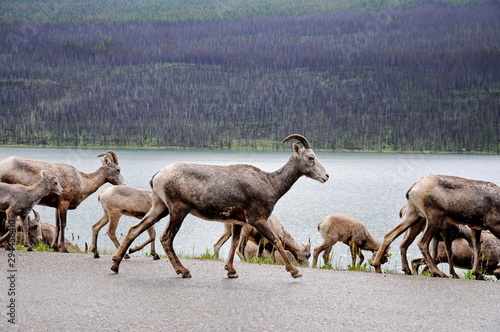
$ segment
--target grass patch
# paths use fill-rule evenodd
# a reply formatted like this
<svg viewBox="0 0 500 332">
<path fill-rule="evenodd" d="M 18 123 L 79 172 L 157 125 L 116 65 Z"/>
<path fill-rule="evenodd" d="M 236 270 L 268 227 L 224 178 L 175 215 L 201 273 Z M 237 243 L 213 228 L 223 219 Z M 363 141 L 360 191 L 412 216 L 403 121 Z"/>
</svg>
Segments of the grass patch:
<svg viewBox="0 0 500 332">
<path fill-rule="evenodd" d="M 45 243 L 43 242 L 37 242 L 33 247 L 35 251 L 48 252 L 54 252 L 54 249 Z"/>
<path fill-rule="evenodd" d="M 358 271 L 369 272 L 373 271 L 373 268 L 367 263 L 369 262 L 365 262 L 365 263 L 356 266 L 348 265 L 347 270 L 350 271 Z"/>
</svg>

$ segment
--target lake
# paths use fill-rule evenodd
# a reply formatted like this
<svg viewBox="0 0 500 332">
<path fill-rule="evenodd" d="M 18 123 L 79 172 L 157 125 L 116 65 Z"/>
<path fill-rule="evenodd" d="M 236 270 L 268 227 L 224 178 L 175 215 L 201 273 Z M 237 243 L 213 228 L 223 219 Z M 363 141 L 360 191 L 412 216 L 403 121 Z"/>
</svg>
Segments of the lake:
<svg viewBox="0 0 500 332">
<path fill-rule="evenodd" d="M 416 180 L 427 174 L 444 174 L 494 182 L 500 185 L 500 155 L 438 154 L 403 154 L 318 152 L 317 156 L 329 172 L 330 180 L 324 184 L 302 177 L 277 204 L 273 213 L 277 216 L 290 234 L 300 243 L 306 243 L 310 239 L 313 248 L 323 242 L 316 225 L 329 214 L 346 214 L 364 222 L 372 233 L 380 239 L 399 222 L 399 209 L 405 204 L 405 193 Z M 246 151 L 180 150 L 116 150 L 127 186 L 149 189 L 149 181 L 156 172 L 175 161 L 223 165 L 240 163 L 251 164 L 269 172 L 276 170 L 286 163 L 292 152 Z M 39 160 L 70 164 L 89 174 L 99 168 L 102 162 L 96 156 L 108 150 L 101 149 L 17 148 L 0 147 L 0 160 L 13 155 Z M 208 250 L 213 251 L 213 244 L 222 234 L 224 227 L 221 223 L 202 220 L 188 215 L 175 239 L 174 246 L 178 254 L 199 255 Z M 111 184 L 106 184 L 88 198 L 75 210 L 69 211 L 66 235 L 69 240 L 83 247 L 85 242 L 91 243 L 91 226 L 101 217 L 102 209 L 97 199 L 99 193 Z M 345 268 L 350 262 L 347 245 L 339 243 L 334 248 L 334 265 Z M 399 244 L 401 237 L 392 244 L 393 256 L 383 268 L 400 270 Z M 122 217 L 117 232 L 120 241 L 124 238 L 129 227 L 139 220 L 129 217 Z M 107 225 L 100 232 L 98 249 L 114 252 L 114 246 L 106 234 Z M 54 224 L 54 208 L 37 206 L 43 221 Z M 156 224 L 157 236 L 163 233 L 168 217 Z M 422 256 L 414 243 L 409 251 L 409 258 Z M 221 255 L 226 258 L 230 247 L 228 242 L 222 247 Z M 156 240 L 158 253 L 164 254 L 161 244 Z M 148 237 L 146 232 L 138 240 L 143 241 Z M 149 246 L 142 251 L 149 252 Z M 364 256 L 370 259 L 371 253 Z"/>
</svg>

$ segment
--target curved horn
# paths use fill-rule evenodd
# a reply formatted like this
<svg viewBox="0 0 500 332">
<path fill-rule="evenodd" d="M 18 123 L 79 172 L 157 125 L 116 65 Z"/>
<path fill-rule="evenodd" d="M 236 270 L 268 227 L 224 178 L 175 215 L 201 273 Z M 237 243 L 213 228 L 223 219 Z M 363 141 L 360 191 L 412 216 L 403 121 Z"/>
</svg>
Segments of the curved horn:
<svg viewBox="0 0 500 332">
<path fill-rule="evenodd" d="M 113 162 L 113 163 L 118 164 L 118 158 L 115 152 L 111 151 L 106 152 L 108 153 L 104 153 L 97 156 L 100 157 L 106 156 L 110 158 Z"/>
<path fill-rule="evenodd" d="M 35 219 L 40 220 L 40 216 L 38 212 L 33 209 L 32 211 L 33 211 L 35 218 Z"/>
<path fill-rule="evenodd" d="M 283 140 L 282 143 L 283 144 L 289 140 L 291 139 L 295 139 L 301 143 L 303 145 L 305 149 L 310 149 L 311 147 L 308 141 L 304 136 L 297 134 L 294 134 L 290 135 Z"/>
<path fill-rule="evenodd" d="M 115 164 L 118 164 L 118 159 L 117 154 L 113 151 L 109 150 L 111 151 L 106 152 L 113 157 L 112 158 L 112 159 Z"/>
</svg>

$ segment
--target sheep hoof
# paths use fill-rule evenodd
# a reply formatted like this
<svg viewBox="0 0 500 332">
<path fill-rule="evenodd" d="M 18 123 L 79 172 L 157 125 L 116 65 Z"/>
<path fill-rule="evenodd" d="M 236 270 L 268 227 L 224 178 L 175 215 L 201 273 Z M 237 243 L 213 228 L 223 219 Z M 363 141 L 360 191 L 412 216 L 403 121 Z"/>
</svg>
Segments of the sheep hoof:
<svg viewBox="0 0 500 332">
<path fill-rule="evenodd" d="M 155 254 L 151 256 L 153 256 L 153 260 L 159 260 L 160 258 L 160 256 L 159 255 L 155 253 Z"/>
<path fill-rule="evenodd" d="M 476 273 L 478 274 L 475 274 L 476 278 L 476 280 L 485 280 L 484 275 L 480 273 Z"/>
<path fill-rule="evenodd" d="M 434 277 L 448 278 L 448 276 L 440 271 L 438 272 L 430 274 L 432 275 L 430 276 Z"/>
<path fill-rule="evenodd" d="M 119 267 L 117 266 L 112 266 L 111 269 L 113 272 L 118 273 L 119 271 Z"/>
<path fill-rule="evenodd" d="M 294 278 L 298 278 L 302 277 L 302 273 L 301 275 L 300 271 L 295 271 L 297 272 L 291 273 L 292 278 L 293 277 Z"/>
<path fill-rule="evenodd" d="M 130 259 L 130 256 L 127 254 L 125 254 L 124 257 L 124 259 Z"/>
<path fill-rule="evenodd" d="M 28 251 L 33 251 L 33 248 L 32 247 L 28 247 L 27 250 Z"/>
<path fill-rule="evenodd" d="M 189 270 L 177 270 L 177 272 L 176 270 L 177 274 L 182 274 L 182 277 L 185 278 L 191 278 L 191 275 Z"/>
<path fill-rule="evenodd" d="M 234 272 L 228 272 L 227 274 L 228 278 L 238 278 L 238 273 L 237 275 L 236 271 L 232 271 Z"/>
<path fill-rule="evenodd" d="M 94 256 L 94 258 L 100 258 L 100 255 L 97 253 L 95 253 Z"/>
</svg>

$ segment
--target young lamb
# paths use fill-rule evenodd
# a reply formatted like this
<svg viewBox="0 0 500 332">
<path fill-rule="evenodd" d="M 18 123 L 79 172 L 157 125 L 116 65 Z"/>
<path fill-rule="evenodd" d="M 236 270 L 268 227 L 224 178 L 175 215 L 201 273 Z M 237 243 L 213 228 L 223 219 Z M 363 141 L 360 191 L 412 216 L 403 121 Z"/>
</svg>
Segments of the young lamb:
<svg viewBox="0 0 500 332">
<path fill-rule="evenodd" d="M 481 273 L 488 274 L 494 274 L 500 280 L 500 275 L 496 274 L 495 271 L 500 260 L 500 240 L 488 231 L 481 231 L 481 257 L 480 261 Z M 452 241 L 452 248 L 453 254 L 452 258 L 453 266 L 463 269 L 472 269 L 473 265 L 474 255 L 469 242 L 463 238 L 458 238 Z M 434 258 L 436 263 L 449 263 L 448 256 L 443 242 L 432 239 L 437 242 L 437 254 Z M 420 266 L 425 265 L 425 258 L 416 258 L 411 260 L 412 269 L 414 274 L 418 274 L 418 270 Z"/>
<path fill-rule="evenodd" d="M 127 186 L 117 185 L 105 189 L 101 193 L 98 198 L 103 210 L 103 215 L 92 227 L 92 242 L 90 251 L 94 253 L 94 258 L 99 258 L 99 253 L 97 247 L 97 241 L 99 232 L 105 225 L 109 223 L 107 234 L 117 248 L 119 248 L 120 244 L 116 236 L 116 230 L 122 215 L 128 216 L 140 219 L 143 218 L 150 209 L 152 205 L 152 192 L 149 190 L 139 189 Z M 155 260 L 160 258 L 155 249 L 155 238 L 156 234 L 154 226 L 148 228 L 149 239 L 143 243 L 129 250 L 130 254 L 141 249 L 146 245 L 150 243 L 150 254 Z M 126 253 L 125 258 L 129 257 Z"/>
<path fill-rule="evenodd" d="M 352 266 L 357 266 L 363 264 L 364 258 L 361 250 L 371 251 L 375 256 L 380 246 L 380 241 L 373 236 L 362 222 L 346 215 L 329 215 L 318 224 L 318 230 L 324 239 L 322 244 L 314 249 L 312 267 L 316 269 L 318 257 L 322 251 L 324 263 L 328 263 L 330 253 L 333 246 L 339 241 L 349 246 L 351 254 Z M 359 256 L 359 261 L 356 265 L 357 256 Z M 387 261 L 387 255 L 384 255 L 385 261 Z"/>
<path fill-rule="evenodd" d="M 270 260 L 282 262 L 283 260 L 272 244 L 264 238 L 262 234 L 253 227 L 247 224 L 243 226 L 240 237 L 240 241 L 237 252 L 238 255 L 242 261 L 254 256 L 259 257 L 263 257 L 264 250 L 272 256 Z M 304 245 L 297 243 L 289 233 L 288 233 L 275 215 L 271 215 L 268 219 L 268 223 L 278 237 L 282 241 L 288 257 L 293 257 L 293 262 L 303 266 L 308 266 L 308 262 L 310 255 L 310 243 Z M 232 236 L 232 225 L 226 222 L 223 234 L 214 245 L 214 257 L 218 258 L 221 246 Z M 255 244 L 256 251 L 254 254 L 253 245 L 250 251 L 250 256 L 247 255 L 248 247 L 251 243 Z"/>
<path fill-rule="evenodd" d="M 15 225 L 17 216 L 23 221 L 24 245 L 28 248 L 28 252 L 34 250 L 29 241 L 28 232 L 28 215 L 34 206 L 39 203 L 42 198 L 49 194 L 61 195 L 64 191 L 59 182 L 57 177 L 43 170 L 39 172 L 40 180 L 29 186 L 18 184 L 14 184 L 0 183 L 0 211 L 5 212 L 6 222 L 10 227 L 10 231 L 0 238 L 1 243 L 8 237 L 10 246 L 15 241 L 16 233 Z"/>
</svg>

